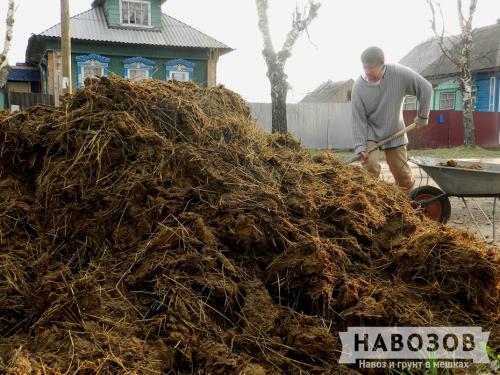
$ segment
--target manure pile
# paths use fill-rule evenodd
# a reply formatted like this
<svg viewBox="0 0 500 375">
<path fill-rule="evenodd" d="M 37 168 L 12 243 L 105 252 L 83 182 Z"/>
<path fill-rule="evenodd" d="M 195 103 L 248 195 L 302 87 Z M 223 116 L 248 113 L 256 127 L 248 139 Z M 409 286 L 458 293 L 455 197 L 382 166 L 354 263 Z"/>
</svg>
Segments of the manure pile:
<svg viewBox="0 0 500 375">
<path fill-rule="evenodd" d="M 499 349 L 500 263 L 495 251 L 485 247 L 470 234 L 422 219 L 405 196 L 391 185 L 376 182 L 357 166 L 346 165 L 327 152 L 312 159 L 291 136 L 267 135 L 256 127 L 242 98 L 222 87 L 204 89 L 193 84 L 152 81 L 133 83 L 115 78 L 102 78 L 90 81 L 58 108 L 36 107 L 20 113 L 0 113 L 0 368 L 11 374 L 175 374 L 320 374 L 357 372 L 337 363 L 341 348 L 337 333 L 358 325 L 452 325 L 479 326 L 492 331 L 490 345 Z"/>
</svg>

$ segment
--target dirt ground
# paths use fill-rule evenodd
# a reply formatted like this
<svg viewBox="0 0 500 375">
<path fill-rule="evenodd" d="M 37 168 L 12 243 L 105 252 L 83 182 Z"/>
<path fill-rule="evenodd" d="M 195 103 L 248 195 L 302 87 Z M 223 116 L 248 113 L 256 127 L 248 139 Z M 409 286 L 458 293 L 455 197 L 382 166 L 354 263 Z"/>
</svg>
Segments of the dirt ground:
<svg viewBox="0 0 500 375">
<path fill-rule="evenodd" d="M 458 228 L 467 230 L 475 234 L 478 239 L 484 239 L 487 243 L 495 245 L 500 248 L 500 199 L 497 199 L 496 210 L 496 240 L 493 242 L 493 217 L 492 219 L 493 198 L 467 198 L 466 201 L 469 208 L 476 221 L 477 226 L 469 215 L 466 207 L 461 198 L 450 197 L 451 207 L 451 216 L 448 224 Z M 416 186 L 427 184 L 437 186 L 432 179 L 428 178 L 424 171 L 420 172 L 418 167 L 414 164 L 410 163 L 416 180 Z M 382 167 L 381 178 L 386 181 L 390 182 L 394 181 L 386 163 L 382 162 Z M 500 164 L 500 158 L 490 158 L 486 159 L 460 159 L 471 161 L 481 161 L 487 163 L 491 163 Z"/>
</svg>

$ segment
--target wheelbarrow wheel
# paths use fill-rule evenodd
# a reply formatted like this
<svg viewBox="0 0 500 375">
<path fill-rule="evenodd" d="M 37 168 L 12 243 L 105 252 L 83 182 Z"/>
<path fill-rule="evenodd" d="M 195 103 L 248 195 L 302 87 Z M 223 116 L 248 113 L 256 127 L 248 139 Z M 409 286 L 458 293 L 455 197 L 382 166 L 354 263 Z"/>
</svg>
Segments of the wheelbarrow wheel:
<svg viewBox="0 0 500 375">
<path fill-rule="evenodd" d="M 410 198 L 415 202 L 420 205 L 426 217 L 441 223 L 446 223 L 450 217 L 451 213 L 451 205 L 449 200 L 442 190 L 433 186 L 425 185 L 426 186 L 421 186 L 414 189 L 410 192 Z M 439 196 L 441 197 L 434 199 Z"/>
</svg>

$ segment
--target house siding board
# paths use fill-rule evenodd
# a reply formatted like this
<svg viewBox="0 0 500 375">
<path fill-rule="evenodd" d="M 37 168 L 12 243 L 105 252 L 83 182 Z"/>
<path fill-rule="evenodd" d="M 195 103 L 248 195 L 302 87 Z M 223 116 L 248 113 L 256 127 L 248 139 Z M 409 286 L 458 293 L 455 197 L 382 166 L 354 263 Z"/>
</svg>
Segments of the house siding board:
<svg viewBox="0 0 500 375">
<path fill-rule="evenodd" d="M 74 47 L 72 51 L 72 80 L 75 87 L 77 87 L 78 79 L 78 66 L 76 60 L 77 56 L 93 53 L 110 58 L 109 67 L 109 73 L 124 77 L 125 71 L 123 61 L 129 58 L 139 56 L 152 60 L 154 60 L 155 64 L 152 78 L 165 81 L 166 75 L 165 63 L 171 60 L 180 58 L 188 60 L 195 64 L 193 75 L 193 81 L 203 87 L 207 87 L 208 83 L 207 68 L 208 70 L 208 61 L 202 57 L 206 57 L 206 53 L 201 53 L 201 51 L 193 51 L 187 50 L 183 51 L 175 50 L 164 51 L 167 53 L 158 53 L 158 49 L 150 48 L 139 46 L 135 49 L 128 46 L 120 46 L 120 48 L 112 48 L 101 45 L 88 44 L 79 44 Z"/>
<path fill-rule="evenodd" d="M 29 82 L 8 82 L 7 87 L 9 92 L 13 92 L 30 93 L 31 91 L 31 83 Z"/>
<path fill-rule="evenodd" d="M 196 64 L 193 74 L 193 81 L 203 87 L 207 87 L 207 61 L 199 60 L 189 60 Z M 132 56 L 112 56 L 109 65 L 109 73 L 124 77 L 124 69 L 123 60 Z M 166 74 L 165 63 L 172 59 L 156 59 L 153 74 L 154 79 L 165 81 L 166 79 Z M 81 54 L 73 55 L 72 71 L 73 75 L 72 80 L 75 87 L 77 87 L 78 75 L 78 69 L 75 57 Z"/>
<path fill-rule="evenodd" d="M 476 84 L 478 88 L 478 94 L 476 98 L 476 110 L 482 112 L 486 112 L 488 111 L 489 103 L 489 78 L 483 77 L 476 79 Z"/>
<path fill-rule="evenodd" d="M 45 93 L 48 94 L 50 90 L 49 78 L 48 71 L 48 66 L 46 65 L 42 65 L 41 69 L 42 71 L 42 81 L 43 83 L 41 89 L 41 93 Z"/>
<path fill-rule="evenodd" d="M 163 58 L 170 59 L 183 58 L 187 60 L 208 60 L 209 54 L 207 49 L 172 48 L 166 47 L 162 48 L 140 45 L 135 46 L 119 44 L 103 43 L 96 43 L 81 41 L 73 41 L 72 46 L 72 52 L 75 54 L 85 54 L 94 53 L 110 57 L 113 56 L 125 56 L 129 57 L 136 56 L 140 56 L 154 60 Z M 47 50 L 59 51 L 60 47 L 57 39 L 52 39 L 47 44 Z"/>
<path fill-rule="evenodd" d="M 159 0 L 152 0 L 151 3 L 151 10 L 152 8 L 151 19 L 152 27 L 159 29 L 161 26 L 161 17 L 162 19 L 161 12 L 161 5 Z"/>
<path fill-rule="evenodd" d="M 494 110 L 495 112 L 499 112 L 500 110 L 500 86 L 500 73 L 497 73 L 495 76 L 496 80 L 495 91 L 494 106 Z"/>
<path fill-rule="evenodd" d="M 217 69 L 216 71 L 217 61 L 214 59 L 209 59 L 207 62 L 207 87 L 212 87 L 216 85 L 216 83 Z"/>
<path fill-rule="evenodd" d="M 500 74 L 498 73 L 496 74 L 490 74 L 478 75 L 476 78 L 476 84 L 478 88 L 478 93 L 476 101 L 476 110 L 482 112 L 490 112 L 489 103 L 490 105 L 490 79 L 495 76 L 496 80 L 494 89 L 495 95 L 494 102 L 494 106 L 493 110 L 497 113 L 500 109 L 499 107 L 500 89 Z"/>
<path fill-rule="evenodd" d="M 107 20 L 109 25 L 113 24 L 113 15 L 110 9 L 112 6 L 112 1 L 106 1 L 106 2 L 102 4 L 102 9 L 105 16 Z"/>
<path fill-rule="evenodd" d="M 207 87 L 208 85 L 207 66 L 208 62 L 206 61 L 193 61 L 196 65 L 193 74 L 193 81 L 197 83 L 201 86 L 203 87 Z"/>
<path fill-rule="evenodd" d="M 500 112 L 500 74 L 498 74 L 496 75 L 497 79 L 497 85 L 496 94 L 497 96 L 495 101 L 495 105 L 496 107 L 495 112 Z"/>
<path fill-rule="evenodd" d="M 49 51 L 47 55 L 47 75 L 49 78 L 46 93 L 49 94 L 54 95 L 55 92 L 54 79 L 55 78 L 53 74 L 55 61 L 54 57 L 54 53 L 53 51 Z"/>
<path fill-rule="evenodd" d="M 114 27 L 125 27 L 121 24 L 120 1 L 122 0 L 107 0 L 102 7 L 108 21 L 109 26 Z M 151 27 L 157 30 L 161 27 L 161 6 L 159 0 L 150 0 L 151 8 Z M 148 0 L 141 0 L 146 1 Z"/>
<path fill-rule="evenodd" d="M 463 96 L 460 90 L 457 89 L 457 90 L 455 94 L 455 110 L 460 111 L 464 110 L 463 109 Z"/>
<path fill-rule="evenodd" d="M 120 19 L 119 0 L 108 0 L 103 3 L 102 8 L 106 16 L 109 26 L 114 27 L 116 27 L 120 26 Z"/>
</svg>

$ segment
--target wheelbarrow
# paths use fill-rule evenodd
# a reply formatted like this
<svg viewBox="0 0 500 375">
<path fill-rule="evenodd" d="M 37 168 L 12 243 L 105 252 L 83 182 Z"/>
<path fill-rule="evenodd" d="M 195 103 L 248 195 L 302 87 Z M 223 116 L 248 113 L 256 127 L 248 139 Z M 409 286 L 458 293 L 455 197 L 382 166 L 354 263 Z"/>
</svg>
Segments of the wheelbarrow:
<svg viewBox="0 0 500 375">
<path fill-rule="evenodd" d="M 429 185 L 418 186 L 409 193 L 412 200 L 421 207 L 425 215 L 434 220 L 443 223 L 447 222 L 451 214 L 451 205 L 449 199 L 450 196 L 461 198 L 472 220 L 481 234 L 485 240 L 485 238 L 478 225 L 467 204 L 466 198 L 494 198 L 492 210 L 492 219 L 493 241 L 496 241 L 496 204 L 497 200 L 500 196 L 500 164 L 480 163 L 480 169 L 465 168 L 470 165 L 479 164 L 468 161 L 458 161 L 458 166 L 451 167 L 445 165 L 448 159 L 430 158 L 425 158 L 410 158 L 409 161 L 415 163 L 419 168 L 427 173 L 428 177 L 432 178 L 439 188 Z"/>
</svg>

